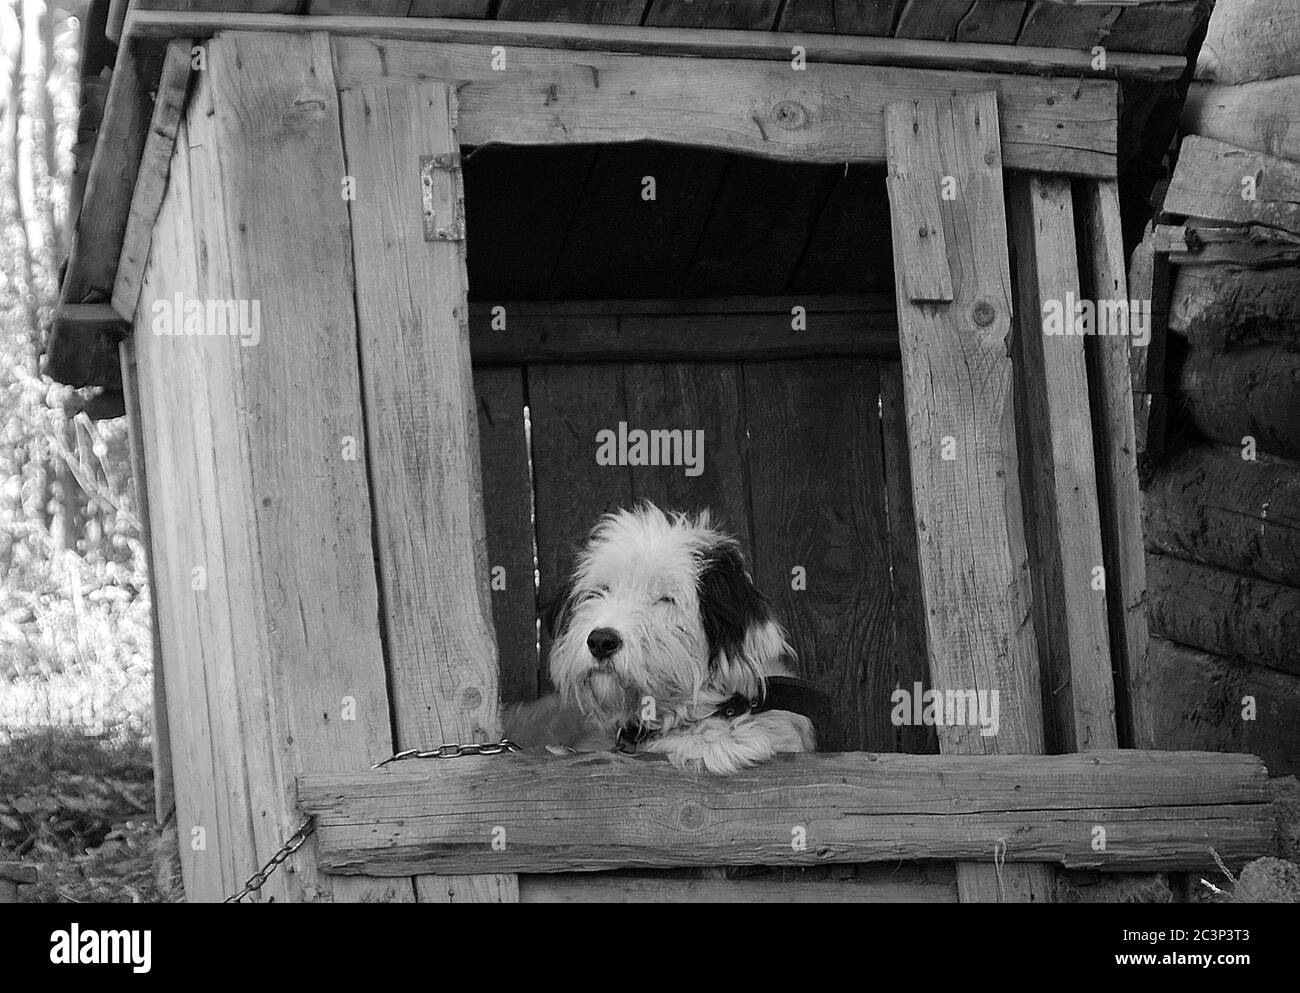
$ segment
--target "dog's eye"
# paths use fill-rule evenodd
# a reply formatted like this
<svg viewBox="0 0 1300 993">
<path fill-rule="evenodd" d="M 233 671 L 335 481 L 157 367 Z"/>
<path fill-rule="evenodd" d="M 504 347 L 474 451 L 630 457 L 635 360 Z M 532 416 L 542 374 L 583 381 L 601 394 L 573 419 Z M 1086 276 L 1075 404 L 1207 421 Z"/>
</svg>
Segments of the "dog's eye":
<svg viewBox="0 0 1300 993">
<path fill-rule="evenodd" d="M 674 606 L 676 602 L 672 596 L 665 595 L 659 598 L 658 603 Z"/>
</svg>

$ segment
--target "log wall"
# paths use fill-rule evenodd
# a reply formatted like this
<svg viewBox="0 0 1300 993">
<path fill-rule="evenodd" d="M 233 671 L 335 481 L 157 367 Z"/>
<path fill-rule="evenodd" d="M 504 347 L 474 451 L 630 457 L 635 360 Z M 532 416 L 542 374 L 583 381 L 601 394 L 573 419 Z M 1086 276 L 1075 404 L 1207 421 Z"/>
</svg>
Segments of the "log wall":
<svg viewBox="0 0 1300 993">
<path fill-rule="evenodd" d="M 1197 237 L 1180 236 L 1169 255 L 1153 257 L 1169 274 L 1168 339 L 1158 350 L 1168 411 L 1167 438 L 1147 441 L 1148 452 L 1167 440 L 1169 456 L 1155 468 L 1144 495 L 1152 674 L 1156 747 L 1250 750 L 1264 758 L 1273 776 L 1300 771 L 1300 630 L 1300 285 L 1300 207 L 1300 14 L 1292 0 L 1218 0 L 1181 123 L 1185 136 L 1160 220 L 1198 230 Z M 1149 361 L 1137 361 L 1146 371 L 1145 393 L 1153 394 Z M 1134 258 L 1136 272 L 1152 265 L 1150 256 Z"/>
</svg>

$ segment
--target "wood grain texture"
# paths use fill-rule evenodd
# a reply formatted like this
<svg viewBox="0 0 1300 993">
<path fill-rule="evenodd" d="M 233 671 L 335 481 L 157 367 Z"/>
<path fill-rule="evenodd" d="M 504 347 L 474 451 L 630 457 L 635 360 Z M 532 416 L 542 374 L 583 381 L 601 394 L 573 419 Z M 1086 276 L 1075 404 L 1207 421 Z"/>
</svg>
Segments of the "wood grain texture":
<svg viewBox="0 0 1300 993">
<path fill-rule="evenodd" d="M 747 558 L 755 547 L 750 519 L 748 467 L 749 442 L 741 393 L 740 366 L 734 363 L 631 363 L 624 367 L 628 427 L 704 432 L 702 473 L 689 477 L 682 466 L 639 467 L 630 473 L 633 500 L 649 499 L 662 508 L 695 512 L 709 509 L 715 526 L 736 536 Z"/>
<path fill-rule="evenodd" d="M 780 0 L 652 0 L 643 20 L 646 25 L 687 28 L 730 28 L 765 31 L 773 28 L 781 5 Z"/>
<path fill-rule="evenodd" d="M 472 355 L 476 366 L 593 361 L 707 361 L 867 355 L 889 357 L 897 354 L 897 321 L 891 294 L 830 297 L 802 296 L 676 300 L 668 308 L 655 301 L 521 301 L 471 305 L 470 318 Z M 504 307 L 507 331 L 494 330 L 492 309 Z M 807 328 L 793 329 L 795 307 L 803 307 Z"/>
<path fill-rule="evenodd" d="M 1130 259 L 1128 283 L 1130 300 L 1151 301 L 1151 336 L 1147 345 L 1130 348 L 1130 373 L 1133 391 L 1136 452 L 1140 480 L 1147 481 L 1164 455 L 1167 414 L 1166 377 L 1165 360 L 1170 290 L 1171 267 L 1165 254 L 1156 251 L 1156 241 L 1152 225 L 1148 224 L 1141 242 L 1134 249 Z"/>
<path fill-rule="evenodd" d="M 539 687 L 539 666 L 536 625 L 537 607 L 533 557 L 532 488 L 525 420 L 524 371 L 519 365 L 474 370 L 489 570 L 503 569 L 505 588 L 491 590 L 492 610 L 500 668 L 501 699 L 507 703 L 536 699 Z"/>
<path fill-rule="evenodd" d="M 1162 702 L 1155 731 L 1158 748 L 1174 750 L 1212 749 L 1224 752 L 1247 752 L 1260 757 L 1272 777 L 1300 774 L 1300 680 L 1291 675 L 1202 652 L 1155 637 L 1151 653 L 1154 688 Z M 1243 719 L 1248 697 L 1253 701 L 1257 711 L 1252 719 Z"/>
<path fill-rule="evenodd" d="M 1271 851 L 1273 826 L 1262 764 L 1252 756 L 1100 751 L 1086 755 L 1010 756 L 800 755 L 725 778 L 687 773 L 662 762 L 605 753 L 560 757 L 524 755 L 396 766 L 381 771 L 304 777 L 297 783 L 300 803 L 317 817 L 323 866 L 336 873 L 480 872 L 485 868 L 550 872 L 637 867 L 756 865 L 790 867 L 849 862 L 974 858 L 992 862 L 995 841 L 1007 838 L 1005 874 L 1026 860 L 1117 871 L 1213 866 L 1210 845 L 1229 863 Z M 1092 850 L 1092 826 L 1107 825 L 1107 851 Z M 807 848 L 799 851 L 791 842 L 793 826 L 806 828 Z M 492 827 L 505 829 L 505 851 L 492 850 Z"/>
<path fill-rule="evenodd" d="M 901 13 L 895 31 L 895 36 L 899 38 L 912 38 L 942 41 L 952 41 L 956 39 L 958 24 L 972 8 L 973 0 L 908 0 Z"/>
<path fill-rule="evenodd" d="M 1176 0 L 1176 2 L 1150 2 L 1125 6 L 1119 19 L 1111 28 L 1104 42 L 1108 50 L 1176 54 L 1186 53 L 1194 35 L 1208 19 L 1215 0 Z"/>
<path fill-rule="evenodd" d="M 1261 451 L 1280 456 L 1300 457 L 1300 354 L 1273 344 L 1222 353 L 1194 348 L 1179 365 L 1175 390 L 1179 414 L 1207 439 L 1229 445 L 1243 445 L 1249 437 Z"/>
<path fill-rule="evenodd" d="M 978 727 L 945 725 L 937 729 L 941 751 L 948 753 L 1041 753 L 1044 749 L 1042 706 L 1018 479 L 1011 367 L 1008 346 L 1012 308 L 996 97 L 990 93 L 947 100 L 890 104 L 885 113 L 905 404 L 931 678 L 935 690 L 997 691 L 1002 722 L 993 736 Z M 904 274 L 913 262 L 902 249 L 908 243 L 900 226 L 913 212 L 894 210 L 892 204 L 905 195 L 930 197 L 937 205 L 949 251 L 954 300 L 948 304 L 915 304 L 906 299 Z M 1022 865 L 1000 874 L 983 865 L 958 865 L 958 883 L 963 902 L 1049 901 L 1055 889 L 1048 867 Z M 938 177 L 953 176 L 960 195 L 954 200 L 941 200 Z M 971 330 L 977 310 L 982 322 Z"/>
<path fill-rule="evenodd" d="M 223 29 L 296 33 L 325 30 L 335 36 L 362 36 L 413 41 L 633 52 L 650 54 L 771 60 L 789 63 L 792 46 L 809 42 L 808 34 L 719 29 L 690 29 L 616 25 L 515 23 L 507 20 L 477 23 L 462 18 L 333 16 L 328 18 L 220 12 L 150 11 L 132 9 L 127 18 L 126 33 L 136 39 L 168 39 L 178 36 L 208 36 Z M 949 43 L 882 37 L 863 37 L 868 31 L 854 31 L 818 37 L 812 56 L 817 62 L 886 66 L 904 66 L 989 72 L 1173 81 L 1180 78 L 1187 64 L 1184 56 L 1109 52 L 1105 71 L 1092 68 L 1092 52 L 1019 45 Z M 843 19 L 845 4 L 837 4 L 837 17 Z M 875 7 L 869 0 L 865 4 L 851 3 L 849 7 Z M 422 2 L 413 0 L 412 11 Z"/>
<path fill-rule="evenodd" d="M 495 16 L 499 20 L 574 22 L 597 24 L 618 24 L 639 25 L 649 4 L 648 0 L 563 0 L 556 2 L 549 0 L 500 0 Z"/>
<path fill-rule="evenodd" d="M 1215 655 L 1238 657 L 1246 661 L 1300 676 L 1300 590 L 1162 555 L 1150 555 L 1147 564 L 1149 585 L 1148 598 L 1152 630 L 1167 640 Z"/>
<path fill-rule="evenodd" d="M 128 320 L 133 319 L 140 292 L 140 283 L 148 254 L 150 240 L 167 185 L 172 155 L 189 85 L 192 41 L 188 39 L 178 39 L 168 43 L 154 101 L 149 129 L 142 152 L 121 245 L 112 294 L 112 303 L 117 312 Z"/>
<path fill-rule="evenodd" d="M 1105 43 L 1126 8 L 1119 5 L 1106 5 L 1090 4 L 1086 6 L 1062 3 L 1057 0 L 1034 0 L 1025 17 L 1018 40 L 1018 44 L 1085 49 Z"/>
<path fill-rule="evenodd" d="M 1169 313 L 1169 329 L 1184 337 L 1196 348 L 1210 350 L 1271 343 L 1293 346 L 1300 338 L 1300 267 L 1293 266 L 1260 270 L 1244 270 L 1222 266 L 1185 265 L 1177 267 Z"/>
<path fill-rule="evenodd" d="M 1132 747 L 1147 747 L 1149 712 L 1154 702 L 1142 699 L 1148 644 L 1145 567 L 1130 365 L 1130 336 L 1117 334 L 1093 336 L 1085 341 L 1092 420 L 1110 645 L 1115 672 L 1116 722 L 1121 742 Z M 1084 183 L 1076 192 L 1083 234 L 1080 240 L 1082 289 L 1091 300 L 1129 300 L 1117 182 Z"/>
<path fill-rule="evenodd" d="M 1300 74 L 1277 79 L 1231 85 L 1192 83 L 1179 124 L 1185 133 L 1201 135 L 1249 150 L 1300 161 Z"/>
<path fill-rule="evenodd" d="M 632 470 L 628 467 L 596 465 L 597 432 L 604 429 L 617 430 L 618 422 L 627 418 L 627 397 L 622 366 L 577 364 L 561 366 L 529 366 L 525 378 L 531 412 L 537 555 L 540 580 L 537 603 L 543 612 L 554 603 L 573 569 L 577 551 L 601 515 L 631 506 L 633 498 Z M 546 662 L 550 639 L 544 623 L 541 634 L 542 692 L 549 691 Z"/>
<path fill-rule="evenodd" d="M 324 36 L 229 34 L 209 43 L 203 107 L 191 111 L 191 142 L 198 124 L 204 129 L 195 157 L 196 254 L 207 297 L 260 301 L 261 338 L 253 348 L 216 335 L 198 338 L 213 440 L 193 446 L 212 458 L 213 511 L 193 517 L 221 522 L 222 558 L 209 569 L 211 588 L 228 599 L 214 608 L 215 623 L 229 627 L 242 751 L 223 758 L 223 767 L 248 770 L 251 821 L 263 861 L 300 822 L 285 786 L 301 771 L 360 767 L 391 753 L 393 747 L 380 632 L 365 459 L 342 459 L 342 439 L 364 437 L 347 210 L 337 191 L 345 168 L 329 46 Z M 358 880 L 341 887 L 316 875 L 311 842 L 292 861 L 297 872 L 276 874 L 277 884 L 291 900 L 410 900 L 411 884 Z M 295 381 L 328 384 L 328 388 L 304 393 L 284 389 Z M 311 337 L 289 332 L 305 325 L 318 330 Z M 268 69 L 252 75 L 239 68 L 252 63 Z M 357 719 L 342 719 L 350 700 Z"/>
<path fill-rule="evenodd" d="M 1235 0 L 1216 4 L 1197 62 L 1196 75 L 1198 79 L 1235 83 L 1300 74 L 1300 9 L 1290 0 Z"/>
<path fill-rule="evenodd" d="M 452 18 L 485 19 L 489 17 L 494 0 L 411 0 L 408 12 L 408 18 Z"/>
<path fill-rule="evenodd" d="M 931 688 L 926 637 L 926 617 L 918 552 L 918 535 L 913 505 L 910 459 L 902 369 L 900 363 L 882 363 L 880 367 L 881 383 L 881 423 L 888 509 L 893 638 L 891 653 L 896 668 L 899 687 L 912 689 L 919 682 L 924 691 Z M 938 753 L 939 747 L 934 726 L 908 724 L 897 729 L 899 751 L 917 754 Z"/>
<path fill-rule="evenodd" d="M 413 207 L 422 200 L 420 158 L 458 152 L 456 94 L 447 84 L 430 83 L 404 89 L 352 90 L 340 96 L 345 157 L 361 193 L 350 206 L 357 319 L 368 466 L 377 483 L 372 494 L 388 678 L 397 748 L 429 748 L 445 742 L 495 741 L 501 736 L 498 658 L 492 621 L 475 398 L 470 364 L 465 243 L 424 240 L 424 216 Z M 464 194 L 458 170 L 445 170 L 434 178 L 434 219 L 461 214 Z M 484 881 L 489 899 L 514 890 L 514 881 Z M 439 882 L 416 879 L 417 891 L 444 894 Z"/>
<path fill-rule="evenodd" d="M 744 374 L 746 419 L 751 449 L 749 469 L 759 587 L 773 599 L 791 634 L 800 674 L 823 685 L 835 701 L 831 726 L 817 729 L 820 750 L 896 749 L 897 733 L 890 720 L 890 695 L 898 680 L 890 653 L 892 609 L 888 568 L 888 527 L 879 416 L 879 367 L 872 361 L 849 362 L 746 363 Z M 804 570 L 804 589 L 794 589 L 794 568 Z"/>
<path fill-rule="evenodd" d="M 1264 455 L 1252 462 L 1241 459 L 1241 449 L 1208 445 L 1188 448 L 1171 457 L 1144 492 L 1144 531 L 1147 549 L 1300 588 L 1300 464 L 1292 460 Z"/>
<path fill-rule="evenodd" d="M 1104 567 L 1089 389 L 1083 335 L 1047 334 L 1046 309 L 1081 297 L 1072 194 L 1069 180 L 1018 176 L 1010 182 L 1008 198 L 1012 240 L 1015 245 L 1019 311 L 1014 359 L 1020 363 L 1024 422 L 1028 430 L 1021 438 L 1021 469 L 1029 475 L 1035 513 L 1028 526 L 1034 544 L 1042 598 L 1035 615 L 1041 654 L 1050 685 L 1056 749 L 1084 751 L 1117 746 L 1106 589 L 1096 589 L 1094 570 Z"/>
<path fill-rule="evenodd" d="M 886 867 L 860 866 L 848 878 L 822 878 L 816 869 L 783 874 L 791 878 L 702 879 L 692 870 L 648 872 L 617 870 L 601 873 L 530 875 L 520 877 L 521 903 L 631 903 L 635 904 L 682 903 L 782 904 L 821 903 L 957 903 L 955 878 L 951 867 L 938 863 L 919 866 L 912 864 Z"/>
<path fill-rule="evenodd" d="M 1250 151 L 1212 139 L 1191 135 L 1183 142 L 1177 167 L 1165 198 L 1164 210 L 1169 213 L 1243 224 L 1252 223 L 1280 229 L 1300 236 L 1300 162 Z M 1245 183 L 1249 179 L 1253 186 L 1254 199 L 1246 199 L 1250 191 Z"/>
<path fill-rule="evenodd" d="M 951 94 L 997 90 L 1007 167 L 1103 177 L 1115 174 L 1116 84 L 1102 80 L 1054 80 L 979 73 L 893 69 L 813 63 L 804 72 L 790 72 L 788 65 L 731 59 L 685 60 L 646 55 L 610 55 L 521 48 L 511 51 L 511 72 L 493 72 L 478 46 L 450 44 L 435 49 L 420 43 L 335 37 L 342 88 L 384 81 L 396 86 L 425 77 L 461 82 L 461 138 L 466 143 L 560 144 L 659 141 L 812 162 L 882 162 L 885 156 L 882 109 L 890 101 L 943 98 Z"/>
<path fill-rule="evenodd" d="M 969 11 L 957 25 L 956 38 L 958 42 L 1014 44 L 1029 5 L 1028 0 L 975 0 Z"/>
</svg>

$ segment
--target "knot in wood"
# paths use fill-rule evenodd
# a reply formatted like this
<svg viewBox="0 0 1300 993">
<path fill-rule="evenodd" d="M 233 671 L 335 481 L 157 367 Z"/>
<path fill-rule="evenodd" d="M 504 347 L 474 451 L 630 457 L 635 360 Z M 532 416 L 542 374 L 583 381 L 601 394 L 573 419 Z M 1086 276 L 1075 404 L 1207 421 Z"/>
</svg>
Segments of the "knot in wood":
<svg viewBox="0 0 1300 993">
<path fill-rule="evenodd" d="M 693 831 L 701 829 L 706 823 L 706 811 L 702 804 L 694 800 L 686 800 L 677 809 L 677 824 L 683 829 Z"/>
<path fill-rule="evenodd" d="M 782 129 L 794 131 L 806 127 L 809 116 L 807 109 L 797 101 L 788 99 L 779 101 L 772 109 L 770 116 L 771 122 Z"/>
<path fill-rule="evenodd" d="M 460 700 L 462 709 L 469 711 L 476 711 L 482 706 L 482 695 L 479 689 L 475 687 L 468 687 L 462 692 Z"/>
<path fill-rule="evenodd" d="M 973 305 L 972 312 L 972 318 L 977 325 L 981 327 L 987 327 L 993 323 L 996 318 L 997 312 L 995 307 L 988 299 L 980 299 Z"/>
</svg>

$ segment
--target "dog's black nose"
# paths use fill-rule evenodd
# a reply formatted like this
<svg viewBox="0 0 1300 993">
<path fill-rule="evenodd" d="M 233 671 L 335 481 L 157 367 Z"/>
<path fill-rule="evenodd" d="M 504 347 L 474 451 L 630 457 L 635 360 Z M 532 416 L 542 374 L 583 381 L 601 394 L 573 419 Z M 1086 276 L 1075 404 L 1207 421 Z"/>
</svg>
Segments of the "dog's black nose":
<svg viewBox="0 0 1300 993">
<path fill-rule="evenodd" d="M 618 650 L 622 643 L 619 634 L 611 628 L 597 628 L 590 633 L 587 639 L 587 645 L 594 658 L 600 661 L 611 656 Z"/>
</svg>

